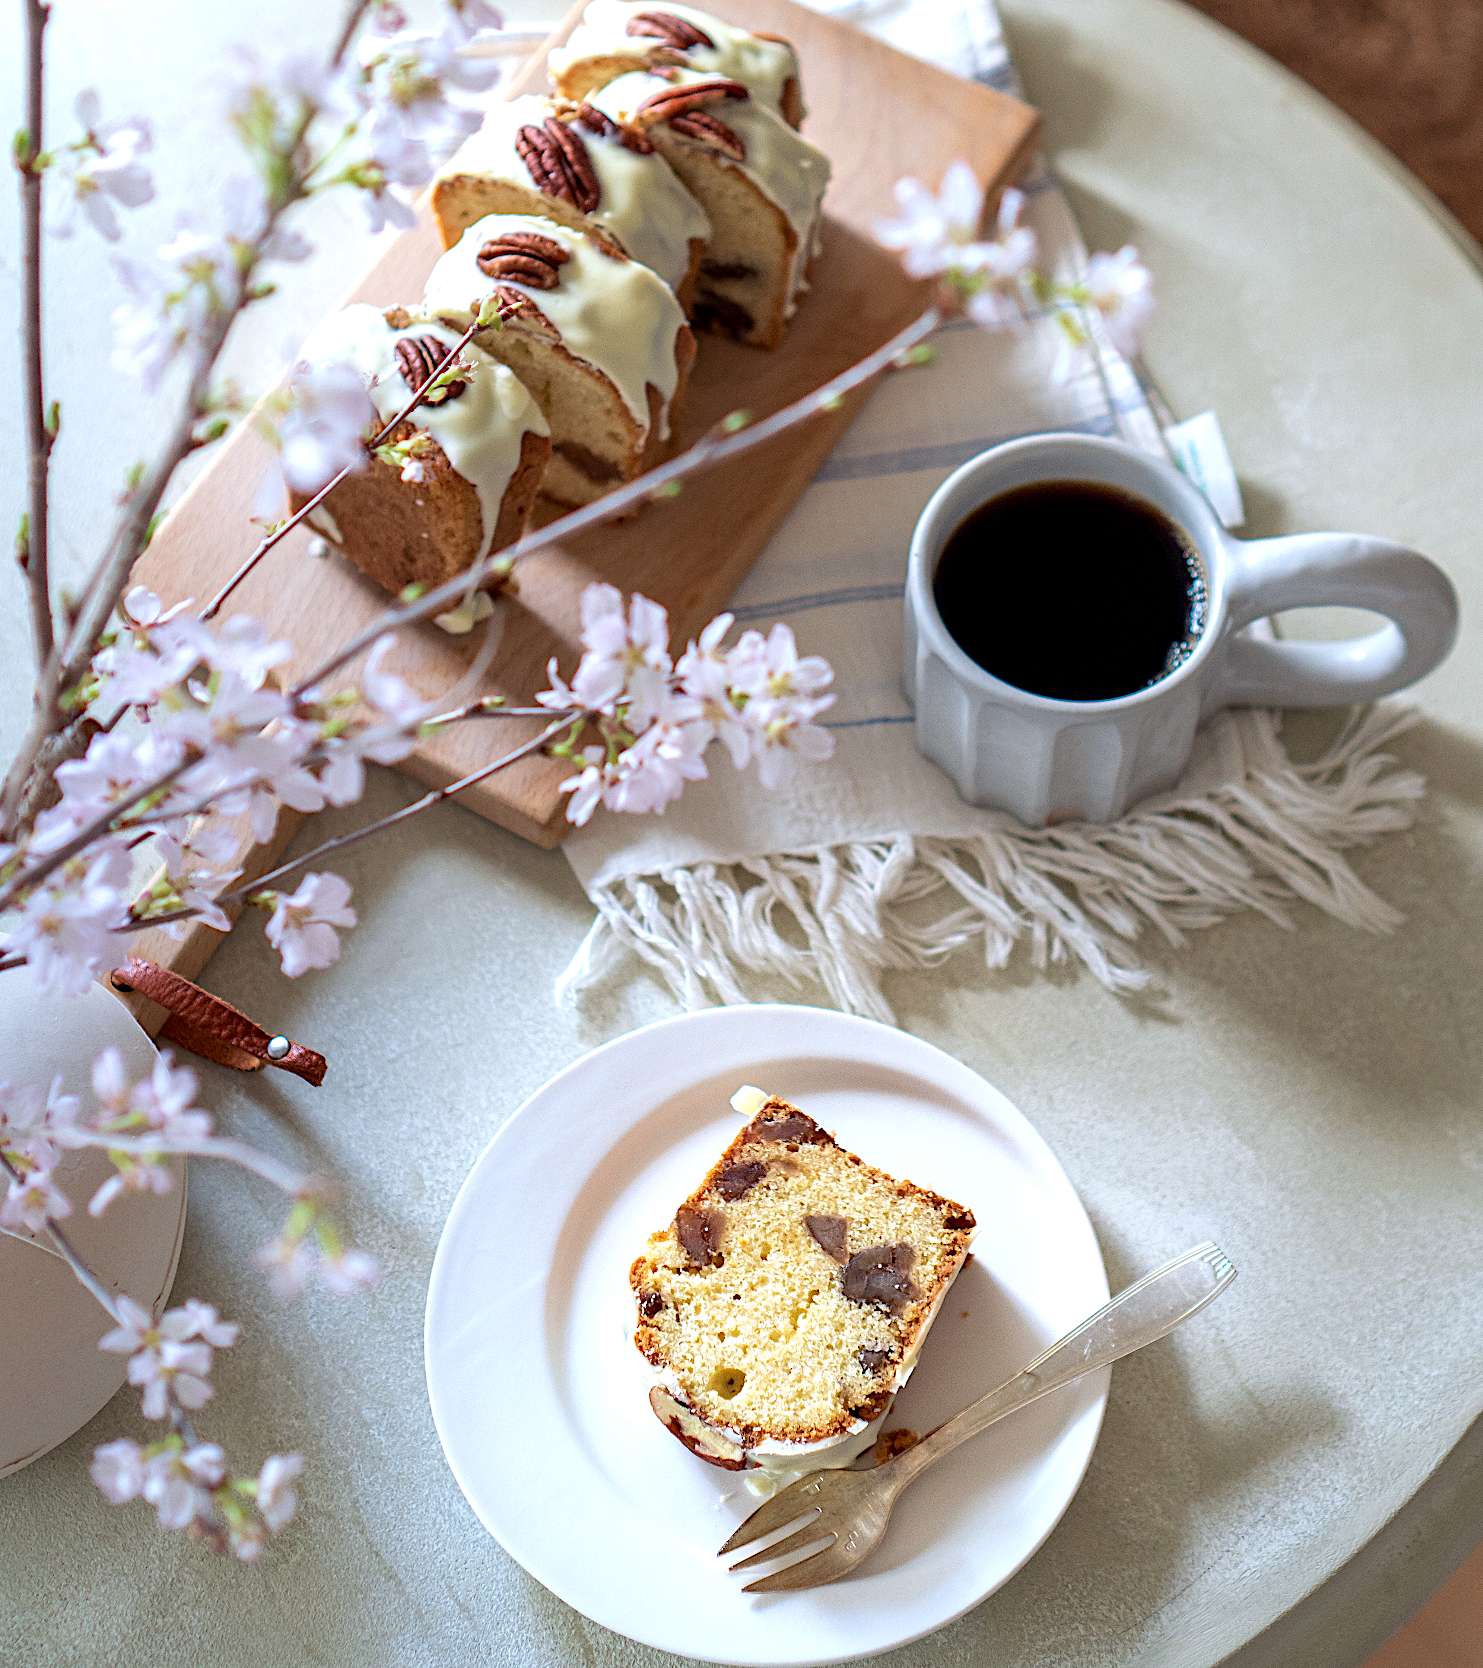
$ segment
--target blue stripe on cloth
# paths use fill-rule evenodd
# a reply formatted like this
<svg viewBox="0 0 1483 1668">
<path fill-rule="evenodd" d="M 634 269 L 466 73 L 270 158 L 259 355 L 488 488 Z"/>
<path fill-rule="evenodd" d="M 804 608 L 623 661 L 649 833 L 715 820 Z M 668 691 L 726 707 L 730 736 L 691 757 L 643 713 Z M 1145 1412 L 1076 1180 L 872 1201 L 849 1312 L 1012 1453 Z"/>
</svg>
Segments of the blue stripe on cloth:
<svg viewBox="0 0 1483 1668">
<path fill-rule="evenodd" d="M 1054 430 L 1033 430 L 879 453 L 847 457 L 830 457 L 816 474 L 814 482 L 848 481 L 935 469 L 956 468 L 986 450 L 1008 440 L 1020 438 L 1024 432 L 1073 432 L 1108 436 L 1114 432 L 1115 424 L 1109 416 L 1063 425 Z"/>
<path fill-rule="evenodd" d="M 1013 95 L 1017 92 L 1016 77 L 1013 67 L 1007 62 L 979 71 L 972 76 L 972 80 L 1000 92 Z"/>
<path fill-rule="evenodd" d="M 915 722 L 914 715 L 891 715 L 832 722 L 825 721 L 821 727 L 833 730 L 884 725 L 896 725 L 911 724 Z"/>
<path fill-rule="evenodd" d="M 745 623 L 760 618 L 802 612 L 812 609 L 853 603 L 900 600 L 904 593 L 903 585 L 897 583 L 858 586 L 785 598 L 772 602 L 742 606 L 732 610 L 738 623 Z"/>
</svg>

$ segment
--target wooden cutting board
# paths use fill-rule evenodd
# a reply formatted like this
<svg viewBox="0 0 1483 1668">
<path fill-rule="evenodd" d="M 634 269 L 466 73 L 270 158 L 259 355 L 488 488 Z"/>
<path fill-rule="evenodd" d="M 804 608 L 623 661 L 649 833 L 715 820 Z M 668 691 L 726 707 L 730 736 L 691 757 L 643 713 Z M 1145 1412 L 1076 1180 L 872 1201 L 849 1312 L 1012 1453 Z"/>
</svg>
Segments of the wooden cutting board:
<svg viewBox="0 0 1483 1668">
<path fill-rule="evenodd" d="M 995 197 L 1026 165 L 1038 136 L 1039 115 L 1014 99 L 896 52 L 859 31 L 784 0 L 726 0 L 712 9 L 731 22 L 791 39 L 799 51 L 809 112 L 804 132 L 833 159 L 821 259 L 782 348 L 769 354 L 703 334 L 678 433 L 681 444 L 696 438 L 732 410 L 768 415 L 864 357 L 918 314 L 927 296 L 868 235 L 872 222 L 893 211 L 893 183 L 910 173 L 935 186 L 952 160 L 967 159 Z M 554 653 L 569 676 L 579 660 L 579 593 L 594 578 L 643 593 L 667 606 L 678 648 L 723 606 L 868 396 L 868 389 L 763 448 L 687 482 L 681 495 L 523 562 L 496 661 L 482 688 L 524 701 L 545 684 L 546 662 Z M 242 423 L 171 513 L 139 564 L 136 577 L 169 602 L 212 595 L 256 545 L 258 532 L 248 518 L 271 451 L 252 423 Z M 291 672 L 308 669 L 388 605 L 389 599 L 338 554 L 310 556 L 310 532 L 300 527 L 277 547 L 235 594 L 226 611 L 255 615 L 297 646 Z M 566 829 L 558 786 L 570 766 L 537 756 L 463 793 L 462 804 L 544 847 L 555 846 Z M 419 747 L 401 767 L 433 787 L 455 780 L 536 733 L 536 722 L 512 719 L 464 724 Z M 425 202 L 416 228 L 396 239 L 346 299 L 386 305 L 416 301 L 442 248 Z M 480 632 L 454 639 L 428 623 L 403 634 L 387 665 L 427 699 L 457 683 L 477 651 Z M 219 936 L 201 928 L 178 943 L 157 932 L 136 950 L 190 976 L 202 966 Z M 565 39 L 581 14 L 580 2 L 513 82 L 508 96 L 546 89 L 545 53 Z M 247 874 L 262 873 L 298 824 L 285 810 L 272 848 L 246 848 L 240 860 Z"/>
</svg>

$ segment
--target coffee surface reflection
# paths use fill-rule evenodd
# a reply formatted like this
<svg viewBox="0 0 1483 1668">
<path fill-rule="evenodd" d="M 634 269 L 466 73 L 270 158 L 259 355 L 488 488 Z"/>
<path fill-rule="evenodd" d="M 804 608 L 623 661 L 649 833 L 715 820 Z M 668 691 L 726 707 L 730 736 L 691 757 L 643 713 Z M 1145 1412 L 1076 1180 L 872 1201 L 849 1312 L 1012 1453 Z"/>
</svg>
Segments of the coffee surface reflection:
<svg viewBox="0 0 1483 1668">
<path fill-rule="evenodd" d="M 1184 532 L 1146 500 L 1113 487 L 1083 480 L 1049 480 L 1011 489 L 988 500 L 967 516 L 948 538 L 936 565 L 933 588 L 938 613 L 959 647 L 989 674 L 1028 693 L 1070 701 L 1100 701 L 1132 694 L 1165 677 L 1188 657 L 1204 628 L 1208 603 L 1202 565 Z"/>
</svg>

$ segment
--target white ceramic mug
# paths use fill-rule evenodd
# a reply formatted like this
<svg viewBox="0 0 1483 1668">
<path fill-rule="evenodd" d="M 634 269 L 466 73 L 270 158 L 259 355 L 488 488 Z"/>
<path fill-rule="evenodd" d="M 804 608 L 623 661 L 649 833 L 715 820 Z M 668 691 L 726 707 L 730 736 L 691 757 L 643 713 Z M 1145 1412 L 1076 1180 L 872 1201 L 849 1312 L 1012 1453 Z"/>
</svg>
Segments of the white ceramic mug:
<svg viewBox="0 0 1483 1668">
<path fill-rule="evenodd" d="M 1407 686 L 1431 671 L 1450 650 L 1457 631 L 1457 596 L 1445 573 L 1424 556 L 1388 540 L 1356 534 L 1314 533 L 1242 542 L 1229 535 L 1198 488 L 1175 468 L 1113 440 L 1053 433 L 1004 443 L 961 466 L 933 495 L 915 527 L 906 588 L 904 690 L 915 711 L 917 747 L 951 775 L 965 801 L 1010 811 L 1032 828 L 1075 819 L 1108 822 L 1142 798 L 1175 785 L 1188 761 L 1199 721 L 1225 706 L 1326 707 L 1368 700 Z M 1106 701 L 1071 701 L 1027 693 L 984 671 L 956 642 L 937 611 L 933 586 L 938 557 L 955 529 L 978 506 L 1015 487 L 1061 479 L 1109 485 L 1150 503 L 1184 532 L 1204 567 L 1208 598 L 1205 627 L 1183 663 L 1147 687 Z M 1384 616 L 1390 623 L 1365 637 L 1335 642 L 1262 640 L 1242 628 L 1281 610 L 1322 605 L 1348 605 Z"/>
</svg>

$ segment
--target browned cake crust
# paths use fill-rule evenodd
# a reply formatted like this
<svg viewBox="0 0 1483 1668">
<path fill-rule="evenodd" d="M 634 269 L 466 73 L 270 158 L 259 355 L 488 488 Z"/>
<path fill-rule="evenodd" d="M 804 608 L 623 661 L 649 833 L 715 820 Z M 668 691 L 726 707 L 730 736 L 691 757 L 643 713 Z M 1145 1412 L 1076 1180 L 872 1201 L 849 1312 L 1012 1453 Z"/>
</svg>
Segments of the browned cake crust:
<svg viewBox="0 0 1483 1668">
<path fill-rule="evenodd" d="M 933 1216 L 937 1246 L 931 1262 L 891 1260 L 901 1246 L 855 1245 L 850 1223 L 839 1216 L 806 1218 L 824 1256 L 818 1256 L 818 1271 L 830 1268 L 843 1296 L 866 1312 L 891 1312 L 890 1343 L 847 1368 L 851 1399 L 814 1423 L 793 1423 L 785 1430 L 727 1412 L 719 1418 L 700 1397 L 657 1387 L 650 1399 L 658 1416 L 698 1457 L 731 1470 L 746 1465 L 745 1452 L 760 1441 L 823 1442 L 843 1436 L 883 1414 L 942 1296 L 963 1261 L 976 1226 L 972 1211 L 918 1184 L 886 1175 L 848 1152 L 804 1112 L 775 1097 L 767 1101 L 730 1144 L 678 1211 L 671 1226 L 652 1237 L 649 1249 L 632 1263 L 629 1279 L 639 1309 L 633 1342 L 655 1369 L 674 1369 L 681 1310 L 695 1288 L 723 1279 L 729 1214 L 773 1173 L 789 1170 L 790 1156 L 807 1147 L 827 1148 L 840 1156 L 858 1182 L 869 1182 L 888 1196 L 923 1207 Z"/>
<path fill-rule="evenodd" d="M 373 581 L 394 594 L 413 582 L 433 586 L 458 576 L 483 554 L 483 515 L 475 486 L 453 469 L 441 447 L 428 436 L 422 443 L 423 482 L 415 485 L 402 480 L 400 466 L 372 455 L 363 469 L 345 479 L 323 501 L 329 517 L 311 515 L 311 523 Z M 523 533 L 551 454 L 550 439 L 529 431 L 522 436 L 520 460 L 502 499 L 491 550 L 510 544 Z M 386 443 L 395 445 L 418 431 L 410 418 L 396 427 Z M 309 494 L 290 493 L 290 511 L 295 512 L 308 501 Z"/>
<path fill-rule="evenodd" d="M 685 105 L 677 126 L 654 109 L 641 109 L 634 118 L 678 177 L 706 211 L 712 223 L 712 237 L 700 261 L 690 313 L 696 327 L 769 351 L 780 346 L 786 333 L 798 236 L 783 209 L 740 168 L 732 165 L 736 137 L 724 125 L 724 101 L 696 112 Z M 691 102 L 724 97 L 698 87 Z M 733 87 L 745 98 L 737 84 L 718 80 L 709 87 Z"/>
<path fill-rule="evenodd" d="M 662 437 L 664 402 L 662 394 L 652 383 L 647 386 L 649 417 L 647 431 L 631 416 L 605 374 L 552 339 L 543 316 L 528 319 L 518 315 L 506 319 L 502 330 L 481 332 L 475 339 L 479 346 L 509 367 L 530 391 L 552 425 L 552 457 L 541 484 L 543 495 L 562 505 L 579 506 L 630 480 L 666 457 L 675 448 L 675 413 L 682 403 L 686 381 L 695 356 L 695 337 L 687 325 L 677 331 L 674 349 L 678 380 L 670 405 L 669 438 Z M 586 406 L 618 434 L 618 446 L 605 454 L 586 444 L 565 414 L 573 381 L 586 382 L 589 392 Z M 560 398 L 563 384 L 569 392 L 564 402 Z"/>
</svg>

